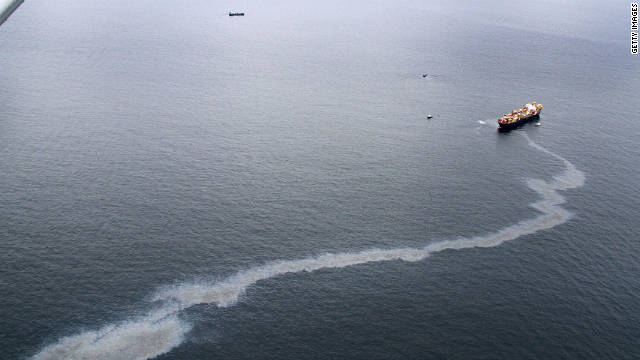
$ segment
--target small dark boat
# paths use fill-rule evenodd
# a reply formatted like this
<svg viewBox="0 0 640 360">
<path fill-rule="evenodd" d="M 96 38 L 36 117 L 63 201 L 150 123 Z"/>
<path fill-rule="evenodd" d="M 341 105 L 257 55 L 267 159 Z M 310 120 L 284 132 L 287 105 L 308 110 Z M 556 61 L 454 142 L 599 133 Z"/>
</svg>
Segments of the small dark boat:
<svg viewBox="0 0 640 360">
<path fill-rule="evenodd" d="M 229 16 L 243 16 L 245 15 L 244 12 L 229 12 Z"/>
</svg>

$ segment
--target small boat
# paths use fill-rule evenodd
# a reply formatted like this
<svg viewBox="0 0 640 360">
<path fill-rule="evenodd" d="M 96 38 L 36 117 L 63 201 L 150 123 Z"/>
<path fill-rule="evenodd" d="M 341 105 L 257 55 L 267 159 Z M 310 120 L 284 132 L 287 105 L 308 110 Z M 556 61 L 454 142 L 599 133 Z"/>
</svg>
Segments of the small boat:
<svg viewBox="0 0 640 360">
<path fill-rule="evenodd" d="M 542 123 L 538 122 L 534 125 L 537 126 L 541 126 L 541 124 Z"/>
<path fill-rule="evenodd" d="M 425 78 L 429 75 L 427 74 L 423 74 L 422 77 Z"/>
<path fill-rule="evenodd" d="M 245 15 L 244 12 L 229 12 L 229 16 L 243 16 Z"/>
<path fill-rule="evenodd" d="M 432 114 L 428 114 L 427 117 L 427 119 L 431 119 L 433 117 Z"/>
</svg>

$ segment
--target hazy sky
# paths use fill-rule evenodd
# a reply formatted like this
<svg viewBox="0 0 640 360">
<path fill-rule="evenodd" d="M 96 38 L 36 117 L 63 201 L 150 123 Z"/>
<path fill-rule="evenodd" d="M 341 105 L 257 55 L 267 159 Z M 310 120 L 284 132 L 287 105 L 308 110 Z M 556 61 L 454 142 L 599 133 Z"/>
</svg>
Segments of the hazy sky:
<svg viewBox="0 0 640 360">
<path fill-rule="evenodd" d="M 453 19 L 530 30 L 535 32 L 559 34 L 571 37 L 604 41 L 626 42 L 628 37 L 630 1 L 622 0 L 607 1 L 597 0 L 561 0 L 519 1 L 493 0 L 481 1 L 463 0 L 454 2 L 447 0 L 420 1 L 416 0 L 388 1 L 375 0 L 369 1 L 305 1 L 277 0 L 270 1 L 254 0 L 230 1 L 206 1 L 209 7 L 219 7 L 221 11 L 244 11 L 250 14 L 290 12 L 297 17 L 303 12 L 310 16 L 339 17 L 345 15 L 356 17 L 371 17 L 371 21 L 380 21 L 389 16 L 398 16 L 399 12 L 413 13 L 436 12 Z M 147 8 L 148 12 L 145 16 L 164 11 L 179 12 L 186 8 L 203 6 L 201 1 L 182 2 L 171 0 L 150 1 L 146 0 L 124 1 L 122 7 L 123 13 L 130 17 L 135 17 L 139 10 Z M 29 7 L 28 16 L 47 15 L 45 10 L 53 5 L 67 8 L 78 13 L 69 15 L 65 22 L 76 16 L 80 21 L 88 7 L 65 0 L 50 2 L 39 0 L 30 0 L 22 6 Z M 5 9 L 13 0 L 0 0 L 0 10 Z M 100 9 L 100 6 L 91 6 L 92 10 Z M 104 13 L 105 17 L 119 15 Z M 88 4 L 96 0 L 86 0 Z M 37 9 L 41 7 L 44 12 Z"/>
</svg>

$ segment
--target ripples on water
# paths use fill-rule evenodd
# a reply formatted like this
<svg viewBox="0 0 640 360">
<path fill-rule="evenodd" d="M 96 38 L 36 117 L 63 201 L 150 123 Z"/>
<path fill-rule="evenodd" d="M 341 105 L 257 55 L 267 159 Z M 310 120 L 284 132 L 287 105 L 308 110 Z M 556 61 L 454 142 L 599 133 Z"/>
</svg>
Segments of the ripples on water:
<svg viewBox="0 0 640 360">
<path fill-rule="evenodd" d="M 312 272 L 320 269 L 339 268 L 372 262 L 400 260 L 405 261 L 419 261 L 432 254 L 449 249 L 457 250 L 476 247 L 494 247 L 508 241 L 562 224 L 570 218 L 571 214 L 560 206 L 566 200 L 557 192 L 583 186 L 585 176 L 571 162 L 535 143 L 523 132 L 522 134 L 531 146 L 562 161 L 566 168 L 564 172 L 555 176 L 551 182 L 531 179 L 527 182 L 529 187 L 540 195 L 543 199 L 530 205 L 540 211 L 542 215 L 504 228 L 493 234 L 463 239 L 450 240 L 432 243 L 420 249 L 405 248 L 393 249 L 374 249 L 353 253 L 326 254 L 314 257 L 296 260 L 282 260 L 241 271 L 221 281 L 214 283 L 185 283 L 165 289 L 156 294 L 153 301 L 162 301 L 165 305 L 138 319 L 119 324 L 108 325 L 97 331 L 90 331 L 64 338 L 42 350 L 32 359 L 44 360 L 64 358 L 137 359 L 147 359 L 167 352 L 182 342 L 192 326 L 179 320 L 176 313 L 197 304 L 213 304 L 223 307 L 235 304 L 248 287 L 259 281 L 289 273 L 305 271 Z"/>
<path fill-rule="evenodd" d="M 73 359 L 222 358 L 416 358 L 637 358 L 638 259 L 637 241 L 639 128 L 633 115 L 640 106 L 633 94 L 640 92 L 640 62 L 628 55 L 627 4 L 606 6 L 594 1 L 582 2 L 580 12 L 565 2 L 536 4 L 534 17 L 528 5 L 493 2 L 304 3 L 291 2 L 232 4 L 196 0 L 188 4 L 117 0 L 106 2 L 60 0 L 55 2 L 26 2 L 0 29 L 0 306 L 0 358 Z M 527 126 L 507 134 L 495 134 L 496 117 L 532 99 L 545 105 L 539 128 Z M 245 18 L 228 18 L 229 10 L 246 11 Z"/>
</svg>

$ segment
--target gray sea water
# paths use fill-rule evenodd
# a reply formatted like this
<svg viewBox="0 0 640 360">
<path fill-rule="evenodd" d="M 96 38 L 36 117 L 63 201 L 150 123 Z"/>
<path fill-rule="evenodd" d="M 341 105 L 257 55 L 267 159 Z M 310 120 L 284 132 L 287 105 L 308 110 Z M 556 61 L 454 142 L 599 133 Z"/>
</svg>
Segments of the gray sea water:
<svg viewBox="0 0 640 360">
<path fill-rule="evenodd" d="M 630 3 L 619 1 L 472 2 L 428 1 L 158 1 L 26 1 L 0 29 L 0 359 L 640 359 L 640 171 L 639 122 L 640 57 L 629 54 Z M 540 127 L 529 125 L 508 133 L 496 133 L 496 118 L 532 99 L 544 105 Z M 245 11 L 245 17 L 228 17 L 228 11 Z"/>
</svg>

